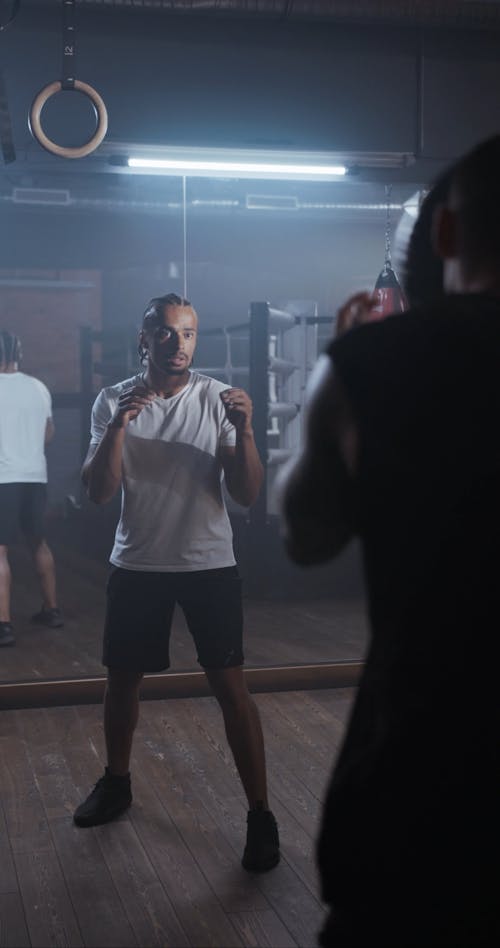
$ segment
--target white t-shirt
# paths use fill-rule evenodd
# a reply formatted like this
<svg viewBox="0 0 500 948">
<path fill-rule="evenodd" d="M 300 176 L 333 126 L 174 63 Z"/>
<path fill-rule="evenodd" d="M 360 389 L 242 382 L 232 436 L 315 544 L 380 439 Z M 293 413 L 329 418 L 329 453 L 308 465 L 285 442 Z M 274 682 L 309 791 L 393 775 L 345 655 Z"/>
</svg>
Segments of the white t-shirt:
<svg viewBox="0 0 500 948">
<path fill-rule="evenodd" d="M 0 483 L 47 483 L 47 467 L 45 453 L 45 437 L 47 420 L 52 416 L 51 396 L 47 388 L 40 380 L 18 371 L 12 373 L 0 372 Z"/>
<path fill-rule="evenodd" d="M 122 508 L 110 560 L 112 564 L 132 570 L 176 572 L 202 570 L 235 565 L 232 541 L 232 531 L 222 492 L 223 473 L 219 448 L 236 444 L 235 427 L 230 424 L 219 396 L 229 386 L 203 375 L 191 371 L 189 382 L 180 392 L 169 398 L 155 397 L 125 429 L 122 475 Z M 92 414 L 91 444 L 99 443 L 114 412 L 120 394 L 127 389 L 143 383 L 139 375 L 101 391 L 94 404 Z"/>
</svg>

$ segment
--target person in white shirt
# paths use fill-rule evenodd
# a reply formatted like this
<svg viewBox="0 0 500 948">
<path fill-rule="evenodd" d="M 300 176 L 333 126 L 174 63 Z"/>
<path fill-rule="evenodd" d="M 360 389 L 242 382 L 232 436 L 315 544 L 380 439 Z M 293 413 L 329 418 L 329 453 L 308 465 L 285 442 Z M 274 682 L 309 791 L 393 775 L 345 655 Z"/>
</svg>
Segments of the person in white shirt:
<svg viewBox="0 0 500 948">
<path fill-rule="evenodd" d="M 91 441 L 82 474 L 90 499 L 99 504 L 109 501 L 121 487 L 123 504 L 110 559 L 113 568 L 108 582 L 103 661 L 108 670 L 104 710 L 107 768 L 88 798 L 75 810 L 74 821 L 81 828 L 105 823 L 119 816 L 132 802 L 129 765 L 134 730 L 138 719 L 140 681 L 144 674 L 168 669 L 170 624 L 176 602 L 182 608 L 195 643 L 199 661 L 222 710 L 228 739 L 248 801 L 247 838 L 242 864 L 249 872 L 271 870 L 280 860 L 277 824 L 268 806 L 263 735 L 258 710 L 247 689 L 243 671 L 241 586 L 233 551 L 231 527 L 222 492 L 223 478 L 234 501 L 249 507 L 258 497 L 264 474 L 252 431 L 252 403 L 247 393 L 190 370 L 196 343 L 198 318 L 190 302 L 173 293 L 151 300 L 144 314 L 139 349 L 144 372 L 100 392 L 93 407 Z"/>
<path fill-rule="evenodd" d="M 0 337 L 0 646 L 11 645 L 16 641 L 10 614 L 11 573 L 7 551 L 15 541 L 20 528 L 30 548 L 41 587 L 42 607 L 32 618 L 34 622 L 54 629 L 64 624 L 57 603 L 54 559 L 44 537 L 44 520 L 47 490 L 47 468 L 44 445 L 54 436 L 50 394 L 43 382 L 20 371 L 21 345 L 18 336 L 3 328 Z"/>
</svg>

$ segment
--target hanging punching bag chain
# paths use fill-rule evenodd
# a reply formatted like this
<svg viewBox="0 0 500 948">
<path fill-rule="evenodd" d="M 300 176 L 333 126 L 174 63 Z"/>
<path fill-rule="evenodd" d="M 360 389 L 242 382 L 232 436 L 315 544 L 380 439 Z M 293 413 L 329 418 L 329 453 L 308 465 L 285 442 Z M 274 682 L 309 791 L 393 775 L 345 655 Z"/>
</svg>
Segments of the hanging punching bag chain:
<svg viewBox="0 0 500 948">
<path fill-rule="evenodd" d="M 98 147 L 106 135 L 108 123 L 107 111 L 103 99 L 92 86 L 75 78 L 76 32 L 74 20 L 75 0 L 62 0 L 62 79 L 48 84 L 37 94 L 31 106 L 28 118 L 29 127 L 33 136 L 47 151 L 59 156 L 69 158 L 79 158 L 88 155 Z M 42 110 L 48 99 L 59 91 L 79 91 L 89 98 L 94 109 L 96 120 L 96 131 L 88 142 L 79 147 L 68 147 L 59 145 L 48 138 L 42 128 L 41 121 Z"/>
<path fill-rule="evenodd" d="M 391 255 L 391 240 L 390 236 L 391 214 L 391 204 L 392 185 L 385 185 L 386 207 L 386 217 L 385 240 L 385 264 L 386 268 L 390 268 L 392 266 Z"/>
<path fill-rule="evenodd" d="M 385 255 L 384 264 L 375 284 L 374 293 L 378 301 L 371 311 L 371 319 L 380 319 L 392 314 L 403 312 L 406 307 L 406 303 L 403 292 L 392 266 L 391 253 L 391 238 L 390 234 L 391 222 L 391 205 L 392 185 L 385 185 L 386 205 L 385 240 Z"/>
</svg>

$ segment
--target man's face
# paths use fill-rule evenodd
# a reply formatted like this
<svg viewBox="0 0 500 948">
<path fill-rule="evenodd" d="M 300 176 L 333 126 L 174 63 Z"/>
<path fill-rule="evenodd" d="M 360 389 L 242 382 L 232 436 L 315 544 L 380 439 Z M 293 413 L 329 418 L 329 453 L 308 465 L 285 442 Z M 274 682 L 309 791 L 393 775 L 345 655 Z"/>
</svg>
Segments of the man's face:
<svg viewBox="0 0 500 948">
<path fill-rule="evenodd" d="M 142 340 L 148 349 L 149 363 L 164 374 L 173 375 L 181 375 L 185 373 L 191 364 L 196 344 L 197 332 L 197 316 L 192 306 L 181 306 L 171 305 L 164 308 L 162 317 L 155 327 L 142 334 Z"/>
</svg>

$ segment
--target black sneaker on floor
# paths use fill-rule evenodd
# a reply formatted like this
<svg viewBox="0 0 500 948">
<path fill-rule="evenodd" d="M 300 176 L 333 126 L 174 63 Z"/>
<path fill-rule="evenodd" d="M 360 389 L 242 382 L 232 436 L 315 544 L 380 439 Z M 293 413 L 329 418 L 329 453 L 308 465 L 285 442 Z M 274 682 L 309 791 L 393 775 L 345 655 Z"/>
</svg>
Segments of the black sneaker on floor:
<svg viewBox="0 0 500 948">
<path fill-rule="evenodd" d="M 45 609 L 43 606 L 42 609 L 31 617 L 32 622 L 52 628 L 61 628 L 64 624 L 61 613 L 59 608 L 55 608 Z"/>
<path fill-rule="evenodd" d="M 5 646 L 12 645 L 15 641 L 15 637 L 11 623 L 6 621 L 0 621 L 0 647 Z"/>
<path fill-rule="evenodd" d="M 104 776 L 100 778 L 87 798 L 76 810 L 73 818 L 76 825 L 80 827 L 89 827 L 106 823 L 120 816 L 132 803 L 130 776 L 116 776 L 109 774 L 107 767 Z"/>
<path fill-rule="evenodd" d="M 274 816 L 271 811 L 260 806 L 247 812 L 247 839 L 242 861 L 242 865 L 247 871 L 260 872 L 268 871 L 276 866 L 280 859 L 278 827 Z"/>
</svg>

